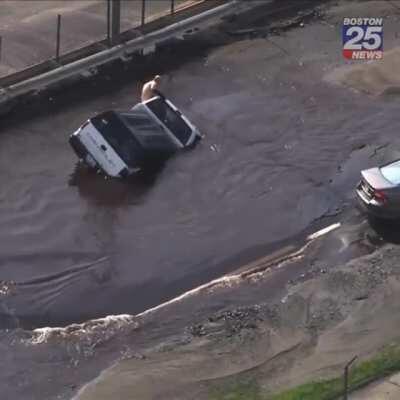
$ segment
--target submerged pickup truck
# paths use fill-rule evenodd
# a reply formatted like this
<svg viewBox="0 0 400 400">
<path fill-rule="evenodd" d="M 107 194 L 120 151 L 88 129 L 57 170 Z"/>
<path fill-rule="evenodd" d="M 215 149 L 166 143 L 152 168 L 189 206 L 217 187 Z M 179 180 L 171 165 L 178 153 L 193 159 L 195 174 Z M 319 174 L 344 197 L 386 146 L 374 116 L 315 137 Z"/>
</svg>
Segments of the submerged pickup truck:
<svg viewBox="0 0 400 400">
<path fill-rule="evenodd" d="M 128 111 L 120 112 L 111 110 L 100 113 L 87 121 L 69 137 L 69 142 L 79 159 L 90 167 L 99 170 L 112 177 L 127 177 L 144 169 L 150 165 L 163 160 L 171 156 L 179 150 L 193 146 L 202 136 L 196 127 L 167 99 L 161 96 L 157 96 L 138 104 Z"/>
</svg>

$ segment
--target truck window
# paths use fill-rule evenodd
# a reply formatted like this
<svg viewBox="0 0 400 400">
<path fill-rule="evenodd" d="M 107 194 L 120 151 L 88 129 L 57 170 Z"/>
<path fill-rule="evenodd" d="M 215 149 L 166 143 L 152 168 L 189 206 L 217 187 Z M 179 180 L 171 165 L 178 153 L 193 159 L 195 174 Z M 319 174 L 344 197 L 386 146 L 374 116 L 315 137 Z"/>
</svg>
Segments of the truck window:
<svg viewBox="0 0 400 400">
<path fill-rule="evenodd" d="M 165 101 L 160 98 L 158 98 L 147 103 L 146 102 L 146 106 L 156 115 L 159 120 L 163 122 L 168 129 L 174 134 L 183 145 L 186 145 L 192 133 L 191 129 L 178 113 L 168 105 Z"/>
</svg>

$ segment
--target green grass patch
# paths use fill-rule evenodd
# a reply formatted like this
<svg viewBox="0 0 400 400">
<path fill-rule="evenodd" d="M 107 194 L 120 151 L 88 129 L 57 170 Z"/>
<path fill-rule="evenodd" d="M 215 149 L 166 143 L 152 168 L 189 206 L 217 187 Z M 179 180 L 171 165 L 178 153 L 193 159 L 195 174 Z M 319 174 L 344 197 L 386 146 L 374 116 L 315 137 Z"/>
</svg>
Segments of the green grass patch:
<svg viewBox="0 0 400 400">
<path fill-rule="evenodd" d="M 258 385 L 255 381 L 249 381 L 243 382 L 244 381 L 226 385 L 222 388 L 218 388 L 213 390 L 210 396 L 210 400 L 263 400 L 266 398 L 261 395 L 260 389 Z"/>
<path fill-rule="evenodd" d="M 210 400 L 334 400 L 339 398 L 343 393 L 343 379 L 341 375 L 340 377 L 333 379 L 311 382 L 274 395 L 267 395 L 262 393 L 258 384 L 254 381 L 249 381 L 245 383 L 238 383 L 225 388 L 219 391 L 215 391 L 210 395 Z M 392 344 L 387 346 L 374 357 L 369 360 L 353 364 L 349 374 L 349 385 L 350 391 L 357 389 L 375 380 L 392 374 L 400 370 L 400 344 Z"/>
</svg>

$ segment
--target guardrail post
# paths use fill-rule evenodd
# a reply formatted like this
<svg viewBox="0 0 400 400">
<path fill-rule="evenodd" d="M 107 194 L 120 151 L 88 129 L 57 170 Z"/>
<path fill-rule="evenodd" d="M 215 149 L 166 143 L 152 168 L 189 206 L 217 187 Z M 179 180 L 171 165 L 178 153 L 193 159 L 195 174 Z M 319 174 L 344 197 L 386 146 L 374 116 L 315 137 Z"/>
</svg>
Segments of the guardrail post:
<svg viewBox="0 0 400 400">
<path fill-rule="evenodd" d="M 348 372 L 351 365 L 357 358 L 357 356 L 356 356 L 346 364 L 344 371 L 344 393 L 343 400 L 348 400 Z"/>
<path fill-rule="evenodd" d="M 121 1 L 119 0 L 112 0 L 111 15 L 111 42 L 113 45 L 118 43 L 119 41 L 120 29 L 120 17 Z"/>
<path fill-rule="evenodd" d="M 171 14 L 174 14 L 175 10 L 175 8 L 174 5 L 175 7 L 174 1 L 175 0 L 171 0 Z"/>
<path fill-rule="evenodd" d="M 107 43 L 109 47 L 111 43 L 111 0 L 107 0 Z"/>
<path fill-rule="evenodd" d="M 60 44 L 61 26 L 61 16 L 59 13 L 57 16 L 57 30 L 56 47 L 56 59 L 57 63 L 59 61 L 60 53 Z"/>
<path fill-rule="evenodd" d="M 146 12 L 145 0 L 142 0 L 141 18 L 141 27 L 143 27 L 145 23 L 145 10 Z"/>
</svg>

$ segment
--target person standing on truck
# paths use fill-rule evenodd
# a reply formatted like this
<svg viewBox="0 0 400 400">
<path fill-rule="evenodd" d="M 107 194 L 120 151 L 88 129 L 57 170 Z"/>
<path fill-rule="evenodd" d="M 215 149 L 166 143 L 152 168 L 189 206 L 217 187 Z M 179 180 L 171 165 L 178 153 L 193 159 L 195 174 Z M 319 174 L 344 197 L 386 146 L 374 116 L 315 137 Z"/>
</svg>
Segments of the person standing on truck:
<svg viewBox="0 0 400 400">
<path fill-rule="evenodd" d="M 156 75 L 151 81 L 146 82 L 143 86 L 142 90 L 141 99 L 142 102 L 146 101 L 155 96 L 160 95 L 159 88 L 161 81 L 161 77 L 160 75 Z"/>
</svg>

